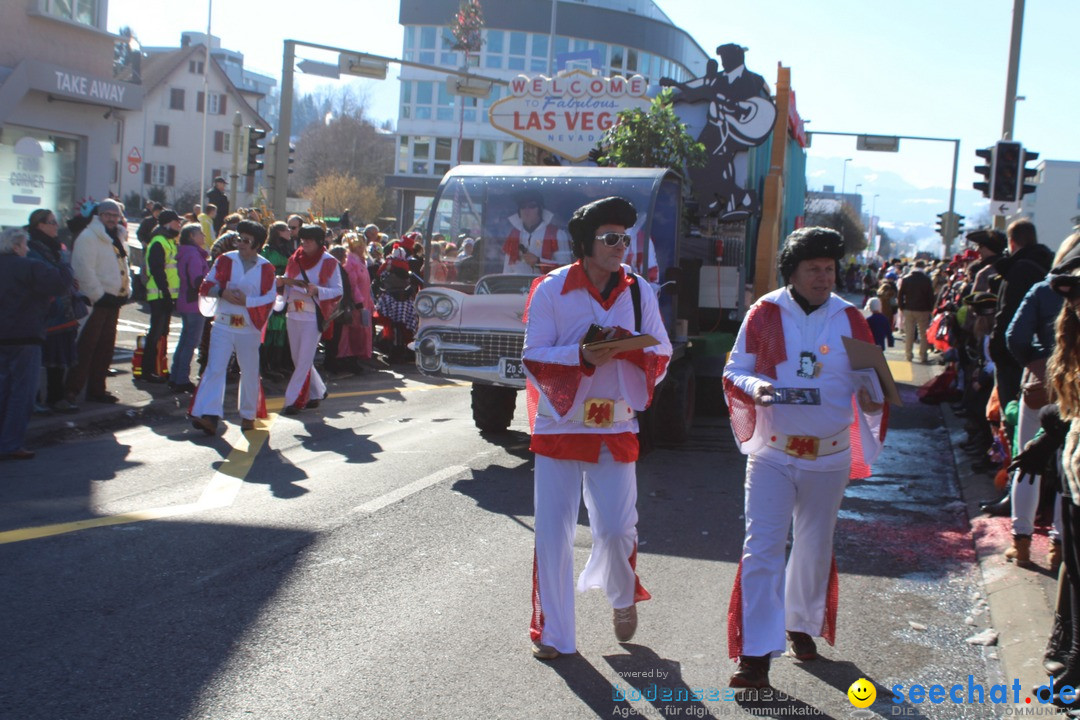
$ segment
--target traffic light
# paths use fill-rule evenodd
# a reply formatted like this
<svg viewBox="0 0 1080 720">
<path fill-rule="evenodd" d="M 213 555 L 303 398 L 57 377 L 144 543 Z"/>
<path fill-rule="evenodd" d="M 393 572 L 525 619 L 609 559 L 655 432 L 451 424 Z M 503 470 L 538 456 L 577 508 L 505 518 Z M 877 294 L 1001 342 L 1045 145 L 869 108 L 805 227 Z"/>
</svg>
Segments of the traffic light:
<svg viewBox="0 0 1080 720">
<path fill-rule="evenodd" d="M 265 146 L 258 143 L 267 136 L 267 131 L 253 126 L 246 127 L 248 135 L 247 154 L 247 174 L 252 174 L 263 169 L 264 163 L 260 156 L 265 153 Z"/>
<path fill-rule="evenodd" d="M 1023 152 L 1021 143 L 1013 141 L 1000 141 L 995 145 L 991 189 L 991 202 L 1015 202 L 1019 200 L 1020 173 L 1022 164 Z"/>
<path fill-rule="evenodd" d="M 953 232 L 952 238 L 963 235 L 964 229 L 964 220 L 965 216 L 957 214 L 954 215 Z"/>
<path fill-rule="evenodd" d="M 289 147 L 288 156 L 288 174 L 292 174 L 294 171 L 293 165 L 295 161 L 295 147 L 290 143 Z"/>
<path fill-rule="evenodd" d="M 938 220 L 937 221 L 936 231 L 941 237 L 946 238 L 948 230 L 948 212 L 944 212 L 937 215 Z"/>
<path fill-rule="evenodd" d="M 1026 167 L 1026 163 L 1030 161 L 1034 161 L 1038 159 L 1040 153 L 1028 151 L 1024 149 L 1022 154 L 1021 167 L 1022 175 L 1019 195 L 1021 198 L 1025 195 L 1036 191 L 1037 185 L 1026 183 L 1027 180 L 1034 177 L 1037 173 L 1036 168 L 1030 168 Z"/>
<path fill-rule="evenodd" d="M 983 181 L 973 183 L 974 189 L 979 190 L 984 197 L 990 198 L 990 181 L 993 165 L 993 158 L 994 148 L 985 148 L 976 150 L 976 155 L 984 160 L 984 165 L 975 167 L 975 172 L 983 176 Z"/>
</svg>

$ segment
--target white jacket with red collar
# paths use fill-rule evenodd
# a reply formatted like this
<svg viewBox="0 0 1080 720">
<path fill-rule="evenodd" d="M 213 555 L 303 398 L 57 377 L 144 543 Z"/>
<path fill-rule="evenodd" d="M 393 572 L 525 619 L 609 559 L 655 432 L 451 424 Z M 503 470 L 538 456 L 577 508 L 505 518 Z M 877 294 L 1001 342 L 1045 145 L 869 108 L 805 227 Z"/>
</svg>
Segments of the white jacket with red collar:
<svg viewBox="0 0 1080 720">
<path fill-rule="evenodd" d="M 732 429 L 743 454 L 760 454 L 782 464 L 795 464 L 809 469 L 834 470 L 850 462 L 852 479 L 869 477 L 870 465 L 882 449 L 889 411 L 870 414 L 860 410 L 855 400 L 856 387 L 842 337 L 874 342 L 862 312 L 835 294 L 820 308 L 807 315 L 785 287 L 766 294 L 748 311 L 724 371 L 725 396 L 730 410 Z M 790 436 L 832 437 L 848 428 L 851 453 L 823 454 L 815 459 L 796 457 L 768 443 L 777 433 Z M 777 387 L 819 389 L 821 405 L 755 405 L 753 399 L 756 388 L 767 383 Z"/>
<path fill-rule="evenodd" d="M 637 432 L 638 426 L 635 416 L 615 417 L 607 428 L 583 423 L 586 400 L 605 399 L 623 403 L 636 412 L 645 409 L 652 400 L 655 387 L 665 375 L 672 349 L 660 315 L 656 298 L 647 283 L 641 283 L 641 332 L 651 335 L 661 342 L 655 346 L 623 353 L 602 367 L 586 368 L 581 357 L 580 346 L 590 325 L 613 326 L 632 332 L 635 319 L 630 283 L 638 277 L 621 270 L 619 282 L 605 301 L 588 280 L 581 262 L 554 270 L 536 282 L 527 305 L 527 323 L 523 359 L 528 381 L 529 419 L 534 437 L 549 435 L 612 435 Z"/>
</svg>

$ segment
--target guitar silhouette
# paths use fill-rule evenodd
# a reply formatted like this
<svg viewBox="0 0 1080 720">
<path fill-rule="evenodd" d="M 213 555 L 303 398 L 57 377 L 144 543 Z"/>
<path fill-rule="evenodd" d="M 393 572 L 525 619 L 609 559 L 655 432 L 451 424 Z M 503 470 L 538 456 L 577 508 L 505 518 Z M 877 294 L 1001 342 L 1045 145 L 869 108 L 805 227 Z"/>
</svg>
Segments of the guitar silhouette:
<svg viewBox="0 0 1080 720">
<path fill-rule="evenodd" d="M 713 88 L 709 82 L 696 86 L 676 81 L 670 78 L 661 78 L 659 84 L 663 87 L 674 87 L 681 92 L 680 99 L 690 103 L 708 100 L 710 104 L 709 113 L 709 121 L 715 123 L 722 119 L 731 133 L 742 143 L 755 147 L 766 138 L 772 130 L 776 117 L 776 110 L 771 101 L 762 97 L 752 97 L 745 100 L 731 101 Z"/>
</svg>

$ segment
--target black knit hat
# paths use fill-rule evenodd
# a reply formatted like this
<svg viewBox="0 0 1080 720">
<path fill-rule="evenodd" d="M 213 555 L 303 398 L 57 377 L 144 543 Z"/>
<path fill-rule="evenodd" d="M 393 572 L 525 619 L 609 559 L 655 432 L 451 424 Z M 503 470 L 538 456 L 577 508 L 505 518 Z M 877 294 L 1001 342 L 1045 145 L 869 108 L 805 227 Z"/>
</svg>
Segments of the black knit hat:
<svg viewBox="0 0 1080 720">
<path fill-rule="evenodd" d="M 795 271 L 801 261 L 822 258 L 830 258 L 839 263 L 844 254 L 844 244 L 842 236 L 835 230 L 823 227 L 805 227 L 796 230 L 788 236 L 779 258 L 779 268 L 784 284 L 788 284 L 791 276 Z"/>
<path fill-rule="evenodd" d="M 626 199 L 615 195 L 592 202 L 577 209 L 568 224 L 568 228 L 571 238 L 573 255 L 578 258 L 583 258 L 591 255 L 597 229 L 603 225 L 618 225 L 629 229 L 637 222 L 637 213 L 633 205 Z"/>
<path fill-rule="evenodd" d="M 1004 252 L 1007 244 L 1007 240 L 1005 234 L 998 230 L 988 228 L 971 231 L 966 236 L 966 240 L 975 244 L 985 246 L 995 254 L 1000 254 Z"/>
</svg>

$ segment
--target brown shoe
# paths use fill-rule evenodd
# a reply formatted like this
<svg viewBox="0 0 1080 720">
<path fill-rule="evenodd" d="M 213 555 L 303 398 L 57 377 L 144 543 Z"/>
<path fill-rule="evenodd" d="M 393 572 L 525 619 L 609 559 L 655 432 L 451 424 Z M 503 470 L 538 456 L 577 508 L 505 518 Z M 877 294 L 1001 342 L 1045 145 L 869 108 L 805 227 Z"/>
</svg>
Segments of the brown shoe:
<svg viewBox="0 0 1080 720">
<path fill-rule="evenodd" d="M 787 631 L 787 638 L 792 644 L 789 655 L 800 661 L 810 661 L 818 659 L 820 657 L 817 652 L 815 642 L 809 634 L 795 631 Z"/>
<path fill-rule="evenodd" d="M 613 612 L 613 620 L 616 638 L 618 642 L 622 643 L 629 642 L 633 637 L 636 631 L 637 625 L 637 620 L 636 605 L 632 605 L 626 608 L 616 608 Z"/>
<path fill-rule="evenodd" d="M 532 650 L 533 657 L 539 660 L 552 660 L 560 656 L 560 652 L 554 647 L 548 645 L 537 643 L 533 643 Z"/>
<path fill-rule="evenodd" d="M 212 416 L 205 415 L 199 417 L 191 416 L 192 426 L 196 429 L 200 429 L 207 435 L 211 435 L 212 436 L 217 434 L 218 422 L 216 418 Z"/>
<path fill-rule="evenodd" d="M 762 689 L 770 687 L 768 675 L 770 663 L 770 656 L 740 656 L 739 667 L 729 681 L 729 687 L 736 688 Z"/>
<path fill-rule="evenodd" d="M 1017 566 L 1027 566 L 1031 564 L 1030 555 L 1031 537 L 1026 535 L 1013 535 L 1012 546 L 1005 551 L 1004 556 L 1007 560 L 1013 560 Z"/>
<path fill-rule="evenodd" d="M 1062 543 L 1055 541 L 1051 543 L 1051 547 L 1048 556 L 1048 560 L 1051 572 L 1055 574 L 1058 573 L 1063 560 L 1063 554 Z"/>
<path fill-rule="evenodd" d="M 256 429 L 254 419 L 242 419 L 241 426 L 242 432 L 251 431 Z"/>
</svg>

